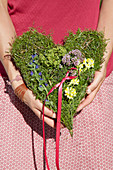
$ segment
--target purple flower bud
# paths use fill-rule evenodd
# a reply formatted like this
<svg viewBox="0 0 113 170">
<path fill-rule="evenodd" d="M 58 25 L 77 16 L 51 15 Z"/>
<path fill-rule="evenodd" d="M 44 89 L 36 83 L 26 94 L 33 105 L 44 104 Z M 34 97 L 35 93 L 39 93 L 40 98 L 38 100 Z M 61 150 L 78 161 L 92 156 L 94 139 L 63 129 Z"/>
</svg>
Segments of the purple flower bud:
<svg viewBox="0 0 113 170">
<path fill-rule="evenodd" d="M 41 87 L 42 87 L 42 85 L 38 86 Z"/>
<path fill-rule="evenodd" d="M 32 62 L 28 63 L 31 65 L 32 65 Z"/>
<path fill-rule="evenodd" d="M 84 62 L 82 61 L 86 58 L 83 56 L 82 56 L 79 58 L 81 63 L 82 62 Z"/>
<path fill-rule="evenodd" d="M 39 67 L 37 64 L 35 68 L 38 69 Z"/>
<path fill-rule="evenodd" d="M 77 58 L 75 57 L 71 59 L 73 65 L 74 64 L 76 67 L 76 62 Z"/>
<path fill-rule="evenodd" d="M 42 74 L 40 71 L 39 73 L 40 77 Z"/>
<path fill-rule="evenodd" d="M 46 84 L 45 82 L 45 86 L 48 86 L 47 82 Z"/>
<path fill-rule="evenodd" d="M 70 61 L 70 55 L 67 55 L 66 58 L 66 65 L 70 66 L 71 62 Z"/>
<path fill-rule="evenodd" d="M 33 71 L 31 71 L 30 73 L 31 77 L 33 75 Z"/>
<path fill-rule="evenodd" d="M 80 64 L 80 60 L 78 60 L 76 62 L 78 66 Z"/>
<path fill-rule="evenodd" d="M 33 64 L 35 61 L 36 60 L 33 60 Z"/>
<path fill-rule="evenodd" d="M 32 58 L 36 57 L 37 55 L 38 54 L 34 54 L 33 56 L 32 54 Z"/>
<path fill-rule="evenodd" d="M 46 99 L 45 101 L 48 102 L 50 101 Z"/>
<path fill-rule="evenodd" d="M 40 78 L 40 80 L 43 80 L 43 78 Z"/>
<path fill-rule="evenodd" d="M 69 51 L 69 54 L 72 54 L 72 51 Z"/>
<path fill-rule="evenodd" d="M 80 58 L 82 54 L 80 50 L 76 49 L 74 50 L 72 50 L 72 54 L 73 54 L 79 58 Z"/>
<path fill-rule="evenodd" d="M 72 71 L 71 77 L 72 76 L 76 76 L 77 75 L 76 71 Z"/>
<path fill-rule="evenodd" d="M 66 56 L 67 55 L 63 56 L 62 61 L 63 64 L 67 63 L 66 62 Z"/>
<path fill-rule="evenodd" d="M 69 67 L 71 63 L 70 60 L 70 55 L 69 54 L 65 54 L 67 55 L 63 56 L 62 61 L 62 63 L 68 65 Z"/>
<path fill-rule="evenodd" d="M 82 54 L 80 50 L 76 49 L 71 51 L 70 51 L 68 54 L 64 55 L 62 59 L 62 63 L 68 65 L 66 66 L 70 66 L 72 64 L 75 66 L 79 64 L 81 60 L 82 56 Z M 72 59 L 72 57 L 73 57 L 73 58 Z"/>
</svg>

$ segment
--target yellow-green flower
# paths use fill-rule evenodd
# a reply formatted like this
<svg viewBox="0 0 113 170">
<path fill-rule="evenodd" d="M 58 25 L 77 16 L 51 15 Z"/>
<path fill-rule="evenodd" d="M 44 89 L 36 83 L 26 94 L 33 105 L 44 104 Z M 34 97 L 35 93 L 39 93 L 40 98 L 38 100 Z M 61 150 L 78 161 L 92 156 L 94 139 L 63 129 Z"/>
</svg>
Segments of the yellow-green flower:
<svg viewBox="0 0 113 170">
<path fill-rule="evenodd" d="M 83 70 L 83 64 L 80 64 L 79 67 L 79 75 Z"/>
<path fill-rule="evenodd" d="M 89 63 L 85 65 L 88 70 L 90 67 L 91 67 Z"/>
<path fill-rule="evenodd" d="M 86 65 L 87 64 L 87 60 L 86 57 L 83 61 L 83 64 Z"/>
<path fill-rule="evenodd" d="M 87 61 L 90 66 L 90 67 L 94 67 L 94 60 L 92 58 L 88 58 Z"/>
<path fill-rule="evenodd" d="M 73 99 L 74 96 L 76 96 L 76 89 L 71 87 L 69 88 L 68 86 L 65 90 L 65 94 L 69 99 Z"/>
<path fill-rule="evenodd" d="M 79 79 L 77 78 L 73 79 L 72 79 L 69 85 L 69 86 L 73 84 L 74 85 L 78 85 L 79 83 Z"/>
<path fill-rule="evenodd" d="M 91 58 L 86 58 L 88 59 L 85 58 L 83 62 L 83 63 L 87 69 L 92 68 L 90 67 L 94 67 L 94 60 Z"/>
</svg>

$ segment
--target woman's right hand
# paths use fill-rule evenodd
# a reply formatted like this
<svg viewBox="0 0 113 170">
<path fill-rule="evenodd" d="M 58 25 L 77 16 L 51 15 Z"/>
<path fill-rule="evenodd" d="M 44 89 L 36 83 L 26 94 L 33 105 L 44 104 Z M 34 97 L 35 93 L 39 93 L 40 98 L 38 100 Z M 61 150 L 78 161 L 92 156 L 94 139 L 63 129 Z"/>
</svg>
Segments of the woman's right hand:
<svg viewBox="0 0 113 170">
<path fill-rule="evenodd" d="M 43 117 L 42 111 L 43 105 L 40 101 L 41 100 L 35 99 L 35 97 L 32 92 L 32 91 L 28 89 L 24 95 L 23 98 L 23 102 L 30 107 L 30 108 L 39 118 L 40 119 L 41 119 L 42 121 Z M 56 120 L 56 114 L 51 110 L 46 107 L 44 109 L 44 115 L 45 113 L 44 120 L 49 126 L 50 126 L 54 128 L 56 127 L 55 118 Z"/>
<path fill-rule="evenodd" d="M 7 0 L 0 0 L 0 59 L 5 69 L 10 81 L 14 80 L 17 75 L 20 75 L 19 71 L 15 69 L 15 67 L 11 61 L 11 60 L 6 57 L 3 56 L 7 55 L 7 53 L 11 47 L 10 45 L 15 38 L 16 34 L 14 26 L 8 13 Z M 33 94 L 31 90 L 27 90 L 25 94 L 24 95 L 23 99 L 24 103 L 28 105 L 35 114 L 41 119 L 42 119 L 42 104 L 39 100 L 35 100 L 35 96 Z M 44 120 L 49 126 L 54 127 L 55 127 L 55 122 L 56 114 L 52 111 L 45 107 L 44 112 L 45 110 L 45 116 Z M 15 81 L 12 83 L 12 87 L 14 91 L 19 85 L 20 85 L 24 83 L 23 80 L 19 80 L 21 81 Z"/>
<path fill-rule="evenodd" d="M 26 87 L 22 78 L 20 74 L 19 75 L 19 71 L 14 72 L 16 73 L 15 78 L 12 79 L 12 77 L 10 80 L 12 87 L 16 96 L 24 102 L 36 115 L 41 121 L 43 118 L 43 103 L 41 103 L 41 101 L 34 96 L 33 92 Z M 44 122 L 45 122 L 50 126 L 54 128 L 56 127 L 56 113 L 55 113 L 51 110 L 46 107 L 44 107 Z M 11 66 L 14 70 L 14 67 L 12 63 L 10 64 L 13 66 Z M 14 78 L 14 73 L 13 76 Z M 18 77 L 20 78 L 17 78 Z"/>
<path fill-rule="evenodd" d="M 11 60 L 4 56 L 8 55 L 7 54 L 8 51 L 10 55 L 10 50 L 11 46 L 10 45 L 14 40 L 16 36 L 16 33 L 15 28 L 9 15 L 8 10 L 7 0 L 0 0 L 0 59 L 5 69 L 10 81 L 14 80 L 17 75 L 20 75 L 19 71 L 15 69 L 15 67 L 11 61 Z M 35 99 L 35 97 L 32 92 L 31 90 L 27 90 L 25 94 L 24 95 L 23 100 L 25 104 L 29 106 L 34 113 L 40 118 L 38 119 L 42 119 L 42 109 L 43 105 L 40 101 Z M 56 127 L 56 114 L 54 113 L 46 107 L 45 106 L 44 113 L 45 113 L 44 120 L 48 125 L 52 127 Z M 24 83 L 23 80 L 19 80 L 21 81 L 13 81 L 12 86 L 13 90 L 14 90 L 19 86 Z M 64 127 L 62 124 L 61 127 Z"/>
</svg>

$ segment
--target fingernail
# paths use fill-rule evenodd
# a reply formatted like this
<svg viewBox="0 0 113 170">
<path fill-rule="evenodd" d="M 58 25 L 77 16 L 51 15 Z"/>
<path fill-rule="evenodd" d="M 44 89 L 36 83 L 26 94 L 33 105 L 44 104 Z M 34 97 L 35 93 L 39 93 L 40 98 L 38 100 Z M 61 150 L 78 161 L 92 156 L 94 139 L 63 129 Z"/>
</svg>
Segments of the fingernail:
<svg viewBox="0 0 113 170">
<path fill-rule="evenodd" d="M 56 118 L 56 114 L 54 112 L 52 117 L 55 118 Z"/>
<path fill-rule="evenodd" d="M 79 102 L 81 103 L 86 99 L 84 98 Z"/>
<path fill-rule="evenodd" d="M 81 111 L 80 110 L 79 106 L 76 111 L 77 112 Z"/>
<path fill-rule="evenodd" d="M 60 128 L 64 128 L 65 127 L 61 122 L 60 127 Z"/>
<path fill-rule="evenodd" d="M 89 94 L 91 93 L 91 89 L 89 88 L 87 88 L 86 93 Z"/>
</svg>

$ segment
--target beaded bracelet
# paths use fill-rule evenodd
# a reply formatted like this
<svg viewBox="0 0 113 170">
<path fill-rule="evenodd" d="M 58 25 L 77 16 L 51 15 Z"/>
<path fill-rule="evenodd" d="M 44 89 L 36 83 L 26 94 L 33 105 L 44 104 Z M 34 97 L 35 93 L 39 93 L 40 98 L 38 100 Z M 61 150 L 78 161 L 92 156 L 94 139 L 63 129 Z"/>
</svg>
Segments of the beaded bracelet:
<svg viewBox="0 0 113 170">
<path fill-rule="evenodd" d="M 28 89 L 24 83 L 22 84 L 15 89 L 14 92 L 17 97 L 23 102 L 23 98 L 25 93 Z"/>
</svg>

